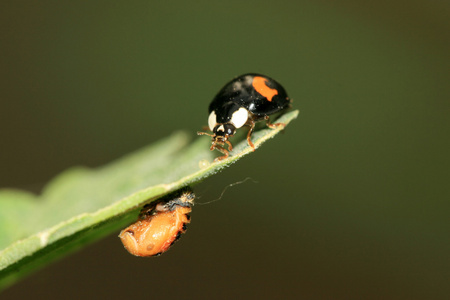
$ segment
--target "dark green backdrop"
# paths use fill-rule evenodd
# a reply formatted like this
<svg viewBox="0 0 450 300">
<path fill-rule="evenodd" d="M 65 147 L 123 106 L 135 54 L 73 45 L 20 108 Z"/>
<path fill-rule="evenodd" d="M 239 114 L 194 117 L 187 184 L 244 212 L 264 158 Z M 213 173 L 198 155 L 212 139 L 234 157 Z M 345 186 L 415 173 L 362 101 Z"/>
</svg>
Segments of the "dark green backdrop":
<svg viewBox="0 0 450 300">
<path fill-rule="evenodd" d="M 282 83 L 300 111 L 300 117 L 285 132 L 231 168 L 195 187 L 201 203 L 217 198 L 226 185 L 250 177 L 259 183 L 248 182 L 228 189 L 221 201 L 194 208 L 190 230 L 173 249 L 159 258 L 137 259 L 126 253 L 115 234 L 36 273 L 5 292 L 1 299 L 100 299 L 182 299 L 445 299 L 450 294 L 449 149 L 449 5 L 443 1 L 344 1 L 339 4 L 334 1 L 168 1 L 164 4 L 147 1 L 107 1 L 64 3 L 57 1 L 22 2 L 4 1 L 0 4 L 0 186 L 35 190 L 62 170 L 74 165 L 99 166 L 182 128 L 194 133 L 207 123 L 207 106 L 217 91 L 232 77 L 248 72 L 265 73 Z"/>
</svg>

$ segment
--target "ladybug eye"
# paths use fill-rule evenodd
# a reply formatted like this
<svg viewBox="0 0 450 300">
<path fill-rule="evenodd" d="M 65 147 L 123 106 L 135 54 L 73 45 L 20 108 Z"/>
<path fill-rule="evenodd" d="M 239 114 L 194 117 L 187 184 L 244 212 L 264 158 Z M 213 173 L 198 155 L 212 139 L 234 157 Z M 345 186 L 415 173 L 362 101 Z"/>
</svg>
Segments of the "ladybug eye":
<svg viewBox="0 0 450 300">
<path fill-rule="evenodd" d="M 225 130 L 226 134 L 228 134 L 230 136 L 234 135 L 236 128 L 231 124 L 226 124 L 225 126 Z"/>
<path fill-rule="evenodd" d="M 209 116 L 208 121 L 209 128 L 212 132 L 217 123 L 216 119 L 216 115 L 214 111 L 213 110 Z"/>
<path fill-rule="evenodd" d="M 248 118 L 248 110 L 242 107 L 240 108 L 232 114 L 231 121 L 237 129 L 241 127 L 247 122 Z"/>
</svg>

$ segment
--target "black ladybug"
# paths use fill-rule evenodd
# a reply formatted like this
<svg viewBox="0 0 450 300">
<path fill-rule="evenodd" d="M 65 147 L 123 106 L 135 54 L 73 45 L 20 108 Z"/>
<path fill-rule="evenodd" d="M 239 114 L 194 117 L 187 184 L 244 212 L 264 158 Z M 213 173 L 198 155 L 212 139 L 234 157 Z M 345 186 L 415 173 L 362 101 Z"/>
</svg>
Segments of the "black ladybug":
<svg viewBox="0 0 450 300">
<path fill-rule="evenodd" d="M 277 82 L 271 78 L 260 74 L 249 73 L 240 76 L 227 83 L 218 93 L 209 106 L 209 115 L 208 122 L 209 128 L 213 133 L 198 132 L 199 135 L 208 135 L 212 137 L 212 143 L 211 150 L 217 149 L 225 154 L 215 160 L 220 160 L 228 157 L 229 153 L 232 149 L 232 145 L 228 139 L 235 134 L 236 130 L 245 125 L 250 127 L 247 137 L 248 144 L 255 150 L 254 145 L 251 140 L 251 135 L 257 121 L 265 120 L 268 127 L 273 128 L 286 125 L 282 123 L 277 123 L 273 124 L 269 122 L 269 115 L 280 112 L 290 107 L 291 102 L 284 88 Z M 224 148 L 224 143 L 228 144 L 228 150 Z"/>
</svg>

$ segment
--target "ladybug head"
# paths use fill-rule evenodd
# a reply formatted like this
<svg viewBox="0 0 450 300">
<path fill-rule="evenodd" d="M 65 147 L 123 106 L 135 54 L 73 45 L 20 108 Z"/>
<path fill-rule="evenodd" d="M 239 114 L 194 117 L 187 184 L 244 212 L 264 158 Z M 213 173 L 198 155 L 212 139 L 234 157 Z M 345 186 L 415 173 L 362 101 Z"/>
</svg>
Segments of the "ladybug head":
<svg viewBox="0 0 450 300">
<path fill-rule="evenodd" d="M 236 127 L 232 124 L 228 123 L 224 124 L 218 124 L 218 125 L 214 127 L 213 131 L 212 140 L 211 150 L 213 150 L 217 148 L 221 149 L 226 142 L 229 146 L 229 149 L 231 152 L 232 148 L 231 143 L 228 141 L 229 137 L 230 137 L 234 135 L 236 131 Z"/>
<path fill-rule="evenodd" d="M 228 123 L 224 124 L 219 124 L 214 127 L 213 132 L 213 142 L 221 143 L 222 145 L 226 140 L 227 142 L 228 138 L 234 135 L 236 131 L 236 127 L 232 124 Z"/>
<path fill-rule="evenodd" d="M 217 149 L 225 155 L 219 159 L 222 159 L 228 157 L 229 151 L 233 150 L 232 149 L 232 145 L 228 139 L 235 134 L 236 128 L 233 124 L 230 123 L 218 124 L 212 129 L 213 133 L 212 134 L 204 132 L 197 132 L 198 135 L 207 135 L 212 137 L 212 144 L 210 150 Z M 228 146 L 228 151 L 224 146 L 226 143 Z"/>
<path fill-rule="evenodd" d="M 203 132 L 198 132 L 199 135 L 207 135 L 212 137 L 212 143 L 210 150 L 217 149 L 225 155 L 216 160 L 220 160 L 228 157 L 229 153 L 232 149 L 232 145 L 228 139 L 235 134 L 236 130 L 246 124 L 249 117 L 249 113 L 247 109 L 243 107 L 239 107 L 236 103 L 232 102 L 222 107 L 216 112 L 216 110 L 212 110 L 208 118 L 209 129 L 213 132 L 211 134 Z M 228 146 L 228 151 L 225 147 L 226 143 Z"/>
</svg>

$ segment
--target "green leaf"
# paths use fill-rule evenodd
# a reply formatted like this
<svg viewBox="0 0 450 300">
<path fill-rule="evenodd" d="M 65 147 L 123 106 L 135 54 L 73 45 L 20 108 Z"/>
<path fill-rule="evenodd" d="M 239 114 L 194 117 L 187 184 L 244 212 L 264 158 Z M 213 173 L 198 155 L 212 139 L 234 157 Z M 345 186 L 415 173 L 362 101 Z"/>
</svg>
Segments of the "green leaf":
<svg viewBox="0 0 450 300">
<path fill-rule="evenodd" d="M 0 190 L 0 257 L 0 288 L 7 286 L 31 271 L 96 239 L 118 230 L 133 222 L 142 206 L 185 186 L 194 184 L 228 166 L 244 156 L 252 152 L 245 139 L 236 145 L 228 158 L 217 162 L 212 162 L 218 151 L 209 151 L 210 138 L 200 137 L 189 145 L 189 136 L 183 132 L 179 132 L 161 141 L 122 158 L 103 167 L 96 169 L 78 167 L 67 170 L 52 180 L 39 196 L 18 190 L 6 189 Z M 283 128 L 271 129 L 266 128 L 253 133 L 252 140 L 257 148 L 265 141 L 275 136 Z M 287 124 L 298 116 L 298 111 L 292 111 L 281 116 L 277 121 Z"/>
</svg>

